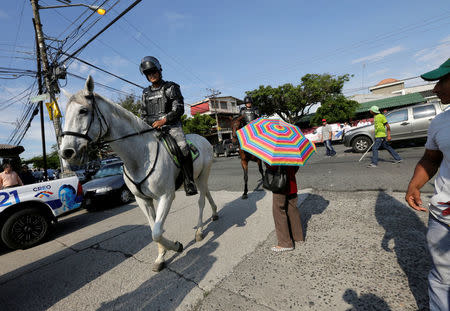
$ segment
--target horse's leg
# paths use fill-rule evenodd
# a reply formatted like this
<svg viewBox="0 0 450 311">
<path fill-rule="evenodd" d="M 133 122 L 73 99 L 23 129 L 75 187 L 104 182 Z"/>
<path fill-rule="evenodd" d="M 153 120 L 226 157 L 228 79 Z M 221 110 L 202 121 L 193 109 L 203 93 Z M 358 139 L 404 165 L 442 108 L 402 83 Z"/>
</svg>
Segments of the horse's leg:
<svg viewBox="0 0 450 311">
<path fill-rule="evenodd" d="M 246 199 L 249 197 L 247 196 L 248 190 L 248 162 L 244 159 L 241 156 L 241 163 L 244 173 L 244 192 L 242 196 L 242 199 Z"/>
<path fill-rule="evenodd" d="M 195 240 L 198 242 L 202 240 L 203 240 L 203 222 L 202 217 L 203 219 L 203 213 L 205 202 L 205 192 L 204 185 L 199 181 L 197 184 L 200 192 L 198 202 L 199 210 L 198 221 L 195 236 Z"/>
<path fill-rule="evenodd" d="M 198 202 L 199 206 L 199 215 L 197 227 L 195 237 L 197 242 L 203 240 L 203 214 L 205 202 L 205 196 L 207 197 L 213 211 L 212 216 L 212 220 L 214 221 L 218 219 L 217 210 L 217 206 L 213 200 L 208 188 L 208 182 L 210 170 L 210 166 L 204 169 L 196 181 L 200 194 Z"/>
<path fill-rule="evenodd" d="M 257 159 L 257 162 L 260 174 L 261 174 L 261 178 L 263 181 L 264 177 L 264 173 L 262 165 L 262 161 L 259 159 Z"/>
<path fill-rule="evenodd" d="M 153 230 L 152 231 L 152 237 L 154 241 L 161 244 L 166 249 L 167 249 L 179 252 L 183 251 L 183 246 L 179 241 L 175 242 L 167 239 L 163 237 L 163 232 L 164 232 L 163 228 L 165 220 L 170 209 L 172 203 L 175 196 L 174 191 L 169 194 L 165 194 L 159 198 L 158 204 L 156 212 L 156 216 Z"/>
<path fill-rule="evenodd" d="M 152 232 L 153 230 L 156 216 L 153 201 L 152 199 L 144 199 L 136 196 L 136 201 L 143 212 L 147 218 Z M 152 268 L 153 271 L 157 272 L 161 271 L 164 267 L 164 257 L 166 250 L 164 246 L 160 243 L 156 241 L 158 248 L 158 256 Z"/>
</svg>

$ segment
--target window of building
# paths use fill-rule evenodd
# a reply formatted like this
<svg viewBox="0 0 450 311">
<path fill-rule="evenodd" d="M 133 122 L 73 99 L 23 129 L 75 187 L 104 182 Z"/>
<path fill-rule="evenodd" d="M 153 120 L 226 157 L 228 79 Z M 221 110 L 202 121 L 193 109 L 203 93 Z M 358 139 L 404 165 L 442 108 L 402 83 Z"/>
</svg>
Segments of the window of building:
<svg viewBox="0 0 450 311">
<path fill-rule="evenodd" d="M 220 103 L 220 108 L 223 109 L 227 109 L 228 108 L 227 103 L 228 102 L 222 101 Z"/>
<path fill-rule="evenodd" d="M 393 112 L 386 116 L 388 121 L 388 123 L 394 123 L 398 122 L 407 121 L 408 119 L 408 110 L 406 109 L 401 109 L 403 110 L 398 110 L 400 111 Z"/>
<path fill-rule="evenodd" d="M 218 108 L 218 103 L 215 101 L 211 101 L 211 107 L 215 109 Z"/>
<path fill-rule="evenodd" d="M 414 119 L 424 118 L 429 117 L 435 116 L 436 113 L 435 108 L 433 105 L 427 105 L 425 106 L 424 106 L 413 108 L 413 115 Z"/>
</svg>

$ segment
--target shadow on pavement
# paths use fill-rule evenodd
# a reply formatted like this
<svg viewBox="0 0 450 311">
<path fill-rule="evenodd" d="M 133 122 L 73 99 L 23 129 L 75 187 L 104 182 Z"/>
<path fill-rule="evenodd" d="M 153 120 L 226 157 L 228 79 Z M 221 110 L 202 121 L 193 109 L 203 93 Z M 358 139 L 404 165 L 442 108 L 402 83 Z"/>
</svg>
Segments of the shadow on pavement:
<svg viewBox="0 0 450 311">
<path fill-rule="evenodd" d="M 419 310 L 428 310 L 428 300 L 427 277 L 430 267 L 431 261 L 427 247 L 426 240 L 426 234 L 427 228 L 414 211 L 394 198 L 380 190 L 376 203 L 375 210 L 375 215 L 378 222 L 385 230 L 385 234 L 381 242 L 381 247 L 387 252 L 395 252 L 397 259 L 399 265 L 407 277 L 410 290 L 414 297 Z M 393 249 L 389 248 L 389 242 L 393 240 Z"/>
<path fill-rule="evenodd" d="M 390 311 L 391 309 L 387 303 L 381 298 L 373 294 L 364 294 L 359 297 L 355 291 L 351 289 L 347 289 L 343 296 L 343 300 L 352 306 L 352 308 L 346 310 L 348 311 L 371 310 Z"/>
<path fill-rule="evenodd" d="M 219 210 L 219 220 L 214 222 L 208 222 L 204 230 L 204 234 L 207 241 L 199 247 L 194 247 L 186 251 L 191 246 L 195 245 L 194 241 L 190 242 L 185 249 L 185 254 L 183 255 L 176 254 L 166 261 L 167 267 L 147 281 L 141 284 L 136 290 L 121 296 L 114 300 L 104 303 L 99 310 L 173 310 L 177 308 L 191 291 L 196 289 L 199 290 L 198 284 L 203 280 L 205 276 L 217 260 L 213 253 L 218 248 L 219 244 L 216 240 L 229 229 L 234 226 L 246 226 L 246 219 L 256 211 L 256 204 L 260 200 L 267 194 L 263 191 L 249 193 L 248 199 L 244 201 L 240 198 L 228 203 Z M 212 233 L 212 238 L 208 236 Z M 203 295 L 204 293 L 198 292 Z"/>
<path fill-rule="evenodd" d="M 137 253 L 151 242 L 151 236 L 148 232 L 148 226 L 122 226 L 96 236 L 73 245 L 73 249 L 82 249 L 76 252 L 66 249 L 25 266 L 4 275 L 0 276 L 0 303 L 2 310 L 46 310 L 61 300 L 75 292 L 87 284 L 100 277 Z M 140 238 L 134 240 L 128 247 L 127 252 L 111 249 L 103 249 L 98 241 L 105 241 L 130 230 L 141 230 Z M 99 260 L 98 252 L 104 252 L 104 260 Z"/>
<path fill-rule="evenodd" d="M 309 195 L 304 202 L 303 201 L 299 207 L 303 228 L 303 233 L 306 240 L 307 233 L 308 223 L 313 215 L 320 214 L 325 211 L 329 204 L 329 201 L 324 199 L 322 196 L 315 194 L 309 194 Z"/>
<path fill-rule="evenodd" d="M 113 208 L 99 212 L 87 212 L 80 214 L 74 214 L 65 216 L 57 221 L 56 225 L 51 227 L 51 231 L 47 238 L 41 242 L 44 243 L 56 239 L 60 237 L 74 232 L 89 226 L 96 223 L 126 212 L 136 207 L 135 205 L 124 205 L 119 207 Z M 0 256 L 7 253 L 14 251 L 9 249 L 2 243 L 0 243 Z M 85 210 L 81 209 L 74 213 Z"/>
</svg>

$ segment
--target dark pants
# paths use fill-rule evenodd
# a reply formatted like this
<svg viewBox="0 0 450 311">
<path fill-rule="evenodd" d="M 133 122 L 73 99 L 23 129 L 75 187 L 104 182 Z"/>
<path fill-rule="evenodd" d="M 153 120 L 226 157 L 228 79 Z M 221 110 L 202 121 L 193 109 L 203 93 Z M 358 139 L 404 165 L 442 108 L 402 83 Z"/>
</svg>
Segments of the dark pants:
<svg viewBox="0 0 450 311">
<path fill-rule="evenodd" d="M 375 142 L 372 148 L 372 164 L 377 165 L 378 161 L 378 149 L 382 146 L 390 153 L 393 158 L 397 161 L 401 160 L 400 156 L 396 153 L 394 149 L 390 146 L 385 137 L 377 138 L 375 138 Z"/>
<path fill-rule="evenodd" d="M 326 155 L 329 156 L 334 156 L 336 153 L 333 147 L 332 148 L 331 140 L 326 140 L 325 139 L 324 144 L 326 148 Z"/>
<path fill-rule="evenodd" d="M 299 211 L 297 207 L 298 198 L 296 194 L 286 195 L 273 193 L 273 215 L 275 224 L 275 228 L 279 247 L 294 247 L 294 241 L 302 241 L 304 240 L 301 220 Z"/>
</svg>

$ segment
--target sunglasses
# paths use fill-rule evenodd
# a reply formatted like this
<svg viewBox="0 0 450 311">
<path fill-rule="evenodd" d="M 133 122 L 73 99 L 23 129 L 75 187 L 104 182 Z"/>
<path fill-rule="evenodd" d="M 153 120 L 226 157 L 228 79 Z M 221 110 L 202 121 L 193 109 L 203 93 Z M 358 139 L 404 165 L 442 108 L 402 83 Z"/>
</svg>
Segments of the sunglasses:
<svg viewBox="0 0 450 311">
<path fill-rule="evenodd" d="M 157 73 L 158 73 L 160 72 L 156 69 L 149 69 L 151 70 L 147 70 L 145 73 L 148 75 L 153 75 Z"/>
</svg>

